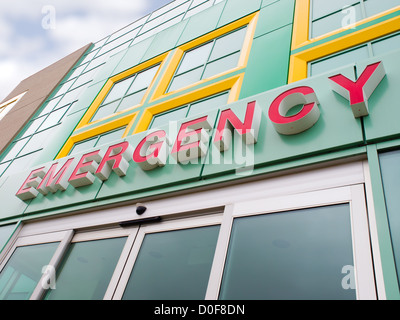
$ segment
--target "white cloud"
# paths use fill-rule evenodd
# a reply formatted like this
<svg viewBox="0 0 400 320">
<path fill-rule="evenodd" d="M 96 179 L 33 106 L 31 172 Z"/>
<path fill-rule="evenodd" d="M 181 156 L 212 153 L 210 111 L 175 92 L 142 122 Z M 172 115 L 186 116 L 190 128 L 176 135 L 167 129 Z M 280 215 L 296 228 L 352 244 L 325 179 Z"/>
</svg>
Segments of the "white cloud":
<svg viewBox="0 0 400 320">
<path fill-rule="evenodd" d="M 148 13 L 162 6 L 172 0 L 70 0 L 66 1 L 56 0 L 0 0 L 0 102 L 23 79 L 40 70 L 90 42 L 95 42 L 142 17 Z M 50 11 L 41 11 L 46 6 L 53 6 L 55 11 L 55 29 L 44 29 L 41 23 L 48 22 Z"/>
</svg>

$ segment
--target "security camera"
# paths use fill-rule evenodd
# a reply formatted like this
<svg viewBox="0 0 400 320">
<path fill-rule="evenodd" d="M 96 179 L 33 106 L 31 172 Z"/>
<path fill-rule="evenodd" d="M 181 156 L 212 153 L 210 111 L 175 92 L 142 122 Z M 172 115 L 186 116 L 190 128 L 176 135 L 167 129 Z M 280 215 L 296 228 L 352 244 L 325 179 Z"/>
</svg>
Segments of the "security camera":
<svg viewBox="0 0 400 320">
<path fill-rule="evenodd" d="M 137 204 L 136 208 L 136 212 L 138 215 L 142 215 L 147 209 L 144 205 L 140 204 Z"/>
</svg>

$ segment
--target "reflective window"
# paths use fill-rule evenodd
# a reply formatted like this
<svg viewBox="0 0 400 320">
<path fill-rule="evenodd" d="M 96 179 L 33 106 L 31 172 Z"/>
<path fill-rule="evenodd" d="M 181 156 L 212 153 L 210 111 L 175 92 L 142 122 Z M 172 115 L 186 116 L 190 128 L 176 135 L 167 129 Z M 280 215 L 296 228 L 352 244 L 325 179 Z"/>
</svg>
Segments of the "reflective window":
<svg viewBox="0 0 400 320">
<path fill-rule="evenodd" d="M 310 76 L 321 74 L 325 72 L 339 68 L 347 65 L 354 64 L 359 61 L 368 58 L 369 54 L 367 45 L 366 45 L 334 55 L 333 55 L 323 59 L 310 63 L 310 67 L 309 72 Z"/>
<path fill-rule="evenodd" d="M 320 74 L 341 67 L 359 62 L 360 60 L 367 59 L 374 56 L 378 56 L 391 51 L 400 49 L 400 34 L 396 33 L 396 34 L 381 38 L 352 49 L 343 51 L 333 55 L 314 61 L 310 62 L 309 67 L 309 76 Z"/>
<path fill-rule="evenodd" d="M 168 91 L 174 91 L 191 84 L 231 69 L 237 66 L 239 60 L 240 52 L 242 48 L 247 28 L 244 27 L 224 35 L 184 53 L 184 55 L 170 84 Z"/>
<path fill-rule="evenodd" d="M 104 296 L 120 255 L 127 238 L 113 238 L 100 240 L 72 243 L 57 272 L 56 284 L 56 288 L 48 291 L 45 299 L 52 300 L 101 300 Z"/>
<path fill-rule="evenodd" d="M 178 121 L 192 115 L 199 114 L 225 106 L 227 104 L 229 92 L 225 92 L 220 94 L 204 99 L 196 101 L 184 106 L 170 110 L 155 116 L 149 128 L 156 128 L 160 126 L 168 124 L 171 121 Z"/>
<path fill-rule="evenodd" d="M 140 103 L 155 75 L 158 69 L 159 64 L 148 69 L 139 72 L 125 79 L 115 83 L 97 110 L 91 121 L 96 121 L 112 114 L 134 106 Z"/>
<path fill-rule="evenodd" d="M 130 300 L 138 300 L 149 299 L 154 300 L 161 299 L 166 300 L 175 299 L 179 300 L 200 299 L 204 299 L 206 291 L 217 240 L 219 231 L 219 226 L 203 227 L 147 234 L 145 237 L 123 296 L 123 299 Z"/>
<path fill-rule="evenodd" d="M 50 261 L 58 245 L 58 242 L 44 244 L 27 246 L 16 248 L 6 265 L 0 273 L 0 300 L 25 300 L 29 299 L 42 275 L 42 270 Z"/>
<path fill-rule="evenodd" d="M 125 126 L 115 130 L 96 136 L 86 140 L 75 143 L 71 150 L 69 154 L 75 154 L 86 151 L 97 146 L 100 146 L 122 138 L 122 136 L 125 131 L 126 127 Z"/>
<path fill-rule="evenodd" d="M 331 206 L 314 208 L 237 218 L 234 220 L 220 292 L 220 299 L 356 299 L 355 289 L 350 289 L 342 283 L 355 280 L 346 278 L 353 274 L 353 260 L 350 212 L 348 203 Z"/>
</svg>

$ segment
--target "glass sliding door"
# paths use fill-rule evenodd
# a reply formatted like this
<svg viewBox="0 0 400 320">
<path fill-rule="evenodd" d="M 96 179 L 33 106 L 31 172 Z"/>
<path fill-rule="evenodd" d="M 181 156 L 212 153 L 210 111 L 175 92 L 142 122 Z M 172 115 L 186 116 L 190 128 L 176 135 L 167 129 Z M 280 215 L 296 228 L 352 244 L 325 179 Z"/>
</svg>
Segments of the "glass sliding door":
<svg viewBox="0 0 400 320">
<path fill-rule="evenodd" d="M 212 272 L 212 279 L 221 281 L 219 287 L 215 286 L 208 291 L 207 298 L 211 299 L 234 300 L 256 299 L 265 300 L 270 299 L 329 300 L 376 299 L 375 287 L 364 194 L 361 186 L 338 188 L 287 196 L 233 204 L 231 211 L 231 219 L 225 219 L 221 227 L 224 231 L 217 252 L 221 254 L 225 252 L 224 261 L 215 267 Z"/>
<path fill-rule="evenodd" d="M 139 300 L 204 300 L 207 289 L 211 267 L 214 259 L 215 250 L 219 233 L 219 220 L 211 216 L 199 219 L 188 219 L 184 221 L 173 221 L 146 226 L 140 228 L 128 262 L 121 279 L 120 283 L 114 299 Z"/>
<path fill-rule="evenodd" d="M 350 272 L 346 280 L 344 272 L 353 270 L 354 263 L 352 245 L 350 211 L 349 204 L 339 204 L 334 206 L 319 207 L 238 218 L 234 218 L 229 248 L 220 295 L 220 299 L 305 299 L 309 300 L 322 299 L 356 299 L 354 272 Z"/>
</svg>

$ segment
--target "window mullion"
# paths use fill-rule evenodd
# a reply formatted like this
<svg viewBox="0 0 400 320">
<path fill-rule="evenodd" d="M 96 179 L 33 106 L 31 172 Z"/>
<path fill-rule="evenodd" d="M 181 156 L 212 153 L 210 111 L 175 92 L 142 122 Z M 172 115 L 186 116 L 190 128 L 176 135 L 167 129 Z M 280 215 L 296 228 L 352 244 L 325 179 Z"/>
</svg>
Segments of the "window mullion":
<svg viewBox="0 0 400 320">
<path fill-rule="evenodd" d="M 216 42 L 216 40 L 219 38 L 215 38 L 214 40 L 213 38 L 213 44 L 208 56 L 203 66 L 203 69 L 201 75 L 200 80 L 203 79 L 203 78 L 207 65 L 208 64 L 214 49 Z"/>
<path fill-rule="evenodd" d="M 49 264 L 49 267 L 53 269 L 50 270 L 50 280 L 51 280 L 51 275 L 55 277 L 55 270 L 57 269 L 64 255 L 68 249 L 74 234 L 74 230 L 70 230 L 66 232 L 64 237 L 60 243 Z M 48 285 L 49 277 L 49 273 L 44 273 L 38 283 L 29 300 L 38 300 L 42 298 L 46 292 L 48 288 L 44 284 Z M 53 271 L 54 274 L 51 274 Z"/>
</svg>

